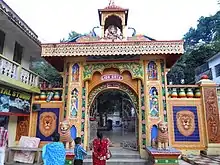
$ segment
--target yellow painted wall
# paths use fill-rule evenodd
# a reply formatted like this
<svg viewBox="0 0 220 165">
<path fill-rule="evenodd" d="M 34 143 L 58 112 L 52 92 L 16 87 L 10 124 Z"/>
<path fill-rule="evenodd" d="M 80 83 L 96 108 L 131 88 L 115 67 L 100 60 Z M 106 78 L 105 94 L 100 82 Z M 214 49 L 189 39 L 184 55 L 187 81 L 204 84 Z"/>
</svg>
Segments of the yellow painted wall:
<svg viewBox="0 0 220 165">
<path fill-rule="evenodd" d="M 170 146 L 171 146 L 180 150 L 184 152 L 187 150 L 195 150 L 199 151 L 200 150 L 204 150 L 206 145 L 205 142 L 206 135 L 205 132 L 205 125 L 203 121 L 204 121 L 204 116 L 202 104 L 202 99 L 200 98 L 169 98 L 168 100 L 167 98 L 168 112 L 168 118 L 169 132 L 169 136 Z M 200 140 L 196 142 L 188 141 L 175 141 L 175 131 L 173 121 L 177 119 L 173 118 L 173 107 L 176 106 L 182 107 L 191 106 L 195 106 L 197 110 L 197 118 L 194 120 L 198 122 L 198 128 L 199 132 Z"/>
<path fill-rule="evenodd" d="M 11 147 L 16 145 L 16 140 L 15 142 L 16 135 L 17 121 L 18 117 L 16 116 L 10 116 L 9 118 L 8 131 L 9 137 L 8 142 L 8 146 Z"/>
</svg>

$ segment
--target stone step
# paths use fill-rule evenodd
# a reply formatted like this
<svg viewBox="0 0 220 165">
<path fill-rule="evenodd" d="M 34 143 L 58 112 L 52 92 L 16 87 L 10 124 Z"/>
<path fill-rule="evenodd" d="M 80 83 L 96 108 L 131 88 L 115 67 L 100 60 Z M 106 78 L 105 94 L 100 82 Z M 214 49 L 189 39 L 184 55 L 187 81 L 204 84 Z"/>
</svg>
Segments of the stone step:
<svg viewBox="0 0 220 165">
<path fill-rule="evenodd" d="M 127 159 L 139 159 L 140 157 L 139 153 L 132 153 L 126 152 L 128 153 L 121 152 L 117 152 L 111 151 L 112 155 L 112 158 L 116 158 Z M 92 158 L 92 154 L 90 151 L 86 157 L 87 159 L 91 159 Z"/>
<path fill-rule="evenodd" d="M 112 158 L 116 158 L 127 159 L 127 158 L 134 159 L 139 159 L 140 157 L 140 155 L 138 154 L 132 154 L 126 153 L 128 154 L 124 153 L 120 153 L 114 154 L 116 153 L 112 152 Z M 88 154 L 86 157 L 87 159 L 91 159 L 92 158 L 92 154 Z"/>
<path fill-rule="evenodd" d="M 124 149 L 121 147 L 110 147 L 110 150 L 112 154 L 112 158 L 108 160 L 107 161 L 107 165 L 131 165 L 135 164 L 140 165 L 145 165 L 147 164 L 147 160 L 143 159 L 140 158 L 140 155 L 138 151 L 134 151 L 126 149 Z M 92 165 L 92 151 L 89 151 L 87 154 L 85 161 L 84 159 L 84 164 L 87 165 Z"/>
<path fill-rule="evenodd" d="M 116 158 L 112 158 L 108 160 L 107 161 L 107 165 L 135 165 L 133 164 L 138 165 L 145 165 L 147 164 L 147 160 L 141 159 L 124 159 Z M 92 165 L 92 159 L 85 159 L 83 164 L 86 165 Z"/>
<path fill-rule="evenodd" d="M 140 154 L 136 151 L 129 150 L 120 148 L 117 148 L 113 147 L 115 148 L 110 148 L 110 150 L 112 154 L 112 158 L 117 159 L 119 158 L 124 159 L 138 159 L 140 158 Z M 92 157 L 92 151 L 89 151 L 87 154 L 86 158 L 89 159 L 93 158 Z"/>
</svg>

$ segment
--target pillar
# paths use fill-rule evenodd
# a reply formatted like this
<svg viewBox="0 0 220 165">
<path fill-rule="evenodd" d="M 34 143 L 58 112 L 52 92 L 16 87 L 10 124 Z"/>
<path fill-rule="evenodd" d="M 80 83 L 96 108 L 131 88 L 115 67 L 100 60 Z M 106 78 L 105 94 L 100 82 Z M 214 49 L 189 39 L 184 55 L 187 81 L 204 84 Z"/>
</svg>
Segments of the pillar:
<svg viewBox="0 0 220 165">
<path fill-rule="evenodd" d="M 204 120 L 206 128 L 204 130 L 206 135 L 207 153 L 209 155 L 219 155 L 220 153 L 220 127 L 219 114 L 218 107 L 217 96 L 216 83 L 210 80 L 209 80 L 207 76 L 203 76 L 203 78 L 197 83 L 201 86 L 202 96 L 203 106 Z"/>
</svg>

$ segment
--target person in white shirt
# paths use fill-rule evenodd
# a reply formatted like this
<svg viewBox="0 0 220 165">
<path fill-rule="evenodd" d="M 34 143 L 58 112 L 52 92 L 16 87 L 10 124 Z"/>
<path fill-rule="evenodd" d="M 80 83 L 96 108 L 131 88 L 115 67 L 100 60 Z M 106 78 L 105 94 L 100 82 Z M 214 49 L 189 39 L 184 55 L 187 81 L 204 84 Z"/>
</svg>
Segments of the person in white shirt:
<svg viewBox="0 0 220 165">
<path fill-rule="evenodd" d="M 5 159 L 5 152 L 8 140 L 8 132 L 4 127 L 4 123 L 2 123 L 4 122 L 0 123 L 0 165 L 4 165 Z"/>
</svg>

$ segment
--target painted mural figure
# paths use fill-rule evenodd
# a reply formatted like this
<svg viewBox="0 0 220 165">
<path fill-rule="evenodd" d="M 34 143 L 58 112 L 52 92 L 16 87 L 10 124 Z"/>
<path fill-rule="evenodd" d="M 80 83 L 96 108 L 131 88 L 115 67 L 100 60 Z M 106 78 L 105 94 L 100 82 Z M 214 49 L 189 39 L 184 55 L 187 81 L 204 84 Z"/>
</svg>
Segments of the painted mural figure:
<svg viewBox="0 0 220 165">
<path fill-rule="evenodd" d="M 70 110 L 71 114 L 71 117 L 73 117 L 77 116 L 78 106 L 78 92 L 75 88 L 72 92 L 71 105 L 71 112 Z"/>
<path fill-rule="evenodd" d="M 106 29 L 105 34 L 105 38 L 110 39 L 114 39 L 112 40 L 116 39 L 120 39 L 121 41 L 122 37 L 123 39 L 121 31 L 117 26 L 111 25 Z"/>
<path fill-rule="evenodd" d="M 153 61 L 151 61 L 148 65 L 148 78 L 152 80 L 156 80 L 157 78 L 157 67 L 155 62 Z"/>
<path fill-rule="evenodd" d="M 150 116 L 153 117 L 159 117 L 159 112 L 158 97 L 158 93 L 156 88 L 154 87 L 152 87 L 150 91 Z"/>
<path fill-rule="evenodd" d="M 78 64 L 74 64 L 72 68 L 72 81 L 77 82 L 79 81 L 79 65 Z"/>
</svg>

